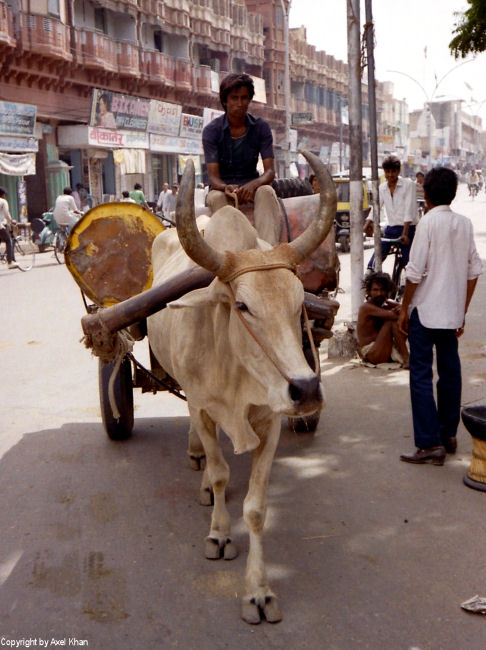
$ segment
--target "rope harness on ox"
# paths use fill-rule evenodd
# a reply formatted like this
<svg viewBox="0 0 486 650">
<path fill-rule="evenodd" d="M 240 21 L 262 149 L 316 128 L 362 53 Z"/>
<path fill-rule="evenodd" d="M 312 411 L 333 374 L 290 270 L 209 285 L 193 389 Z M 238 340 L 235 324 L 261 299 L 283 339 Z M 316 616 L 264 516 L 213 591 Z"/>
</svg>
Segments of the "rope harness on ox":
<svg viewBox="0 0 486 650">
<path fill-rule="evenodd" d="M 237 307 L 234 292 L 230 282 L 237 277 L 249 272 L 282 268 L 288 269 L 295 273 L 295 268 L 292 264 L 276 263 L 275 264 L 261 265 L 240 269 L 225 279 L 225 283 L 228 288 L 232 305 L 245 328 L 259 346 L 270 361 L 283 378 L 290 384 L 292 383 L 287 374 L 283 371 L 278 362 L 268 348 L 268 347 L 254 331 L 248 322 L 244 317 L 242 312 Z M 320 381 L 321 375 L 321 370 L 319 357 L 315 345 L 306 308 L 303 303 L 302 311 L 306 331 L 312 351 L 314 363 L 314 370 Z"/>
</svg>

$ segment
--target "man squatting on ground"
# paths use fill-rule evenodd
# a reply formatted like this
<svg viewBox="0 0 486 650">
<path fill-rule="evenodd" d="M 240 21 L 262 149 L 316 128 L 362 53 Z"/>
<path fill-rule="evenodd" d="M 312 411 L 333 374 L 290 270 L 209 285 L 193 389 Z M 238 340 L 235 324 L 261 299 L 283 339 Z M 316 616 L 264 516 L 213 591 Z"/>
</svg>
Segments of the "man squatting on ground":
<svg viewBox="0 0 486 650">
<path fill-rule="evenodd" d="M 384 210 L 386 215 L 387 223 L 384 233 L 384 239 L 402 239 L 401 249 L 404 266 L 408 263 L 410 248 L 414 236 L 418 215 L 415 183 L 411 179 L 400 177 L 401 162 L 394 154 L 384 158 L 382 165 L 386 181 L 379 186 L 379 195 L 380 211 Z M 363 230 L 368 237 L 373 235 L 373 217 L 369 217 L 365 222 Z M 386 259 L 392 245 L 390 242 L 382 241 L 381 248 L 382 260 Z M 368 272 L 373 271 L 374 253 L 368 263 Z"/>
<path fill-rule="evenodd" d="M 225 113 L 208 124 L 203 130 L 202 139 L 205 159 L 208 172 L 210 188 L 206 201 L 212 213 L 226 204 L 235 205 L 233 193 L 237 195 L 238 206 L 254 203 L 254 217 L 255 227 L 260 237 L 273 245 L 279 242 L 281 225 L 280 216 L 280 209 L 276 195 L 270 184 L 275 176 L 273 138 L 269 124 L 261 118 L 255 117 L 248 113 L 248 107 L 254 95 L 254 86 L 250 75 L 233 73 L 223 79 L 220 86 L 220 100 Z M 259 177 L 257 165 L 260 153 L 263 165 L 263 174 Z"/>
<path fill-rule="evenodd" d="M 391 360 L 400 362 L 405 369 L 409 367 L 409 354 L 406 342 L 406 336 L 399 331 L 397 322 L 400 309 L 400 304 L 390 299 L 391 293 L 395 290 L 395 286 L 388 274 L 376 272 L 369 275 L 363 280 L 363 286 L 365 290 L 366 301 L 360 308 L 358 313 L 357 332 L 358 339 L 363 359 L 375 364 L 385 363 Z"/>
<path fill-rule="evenodd" d="M 409 337 L 410 353 L 410 390 L 415 444 L 417 448 L 414 453 L 401 455 L 400 460 L 411 463 L 431 462 L 436 465 L 443 465 L 446 453 L 455 453 L 457 445 L 456 435 L 460 417 L 461 391 L 461 368 L 458 350 L 458 339 L 464 332 L 465 318 L 482 266 L 474 240 L 472 223 L 468 218 L 452 211 L 450 205 L 456 194 L 458 180 L 455 173 L 448 168 L 440 167 L 428 171 L 424 183 L 424 195 L 428 211 L 419 222 L 406 269 L 406 286 L 398 321 L 399 330 Z M 437 405 L 434 398 L 433 383 L 433 347 L 436 351 L 437 383 Z"/>
</svg>

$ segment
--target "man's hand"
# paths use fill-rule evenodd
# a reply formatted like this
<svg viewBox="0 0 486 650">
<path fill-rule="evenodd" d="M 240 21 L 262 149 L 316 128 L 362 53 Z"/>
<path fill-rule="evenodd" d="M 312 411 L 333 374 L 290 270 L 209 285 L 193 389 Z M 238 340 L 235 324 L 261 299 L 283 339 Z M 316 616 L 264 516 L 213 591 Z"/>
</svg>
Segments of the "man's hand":
<svg viewBox="0 0 486 650">
<path fill-rule="evenodd" d="M 237 195 L 239 187 L 238 185 L 233 185 L 227 184 L 229 185 L 225 185 L 224 191 L 225 195 L 230 201 L 234 202 L 235 198 L 234 196 L 235 192 Z M 239 202 L 239 197 L 238 200 Z"/>
<path fill-rule="evenodd" d="M 408 336 L 409 324 L 409 318 L 406 310 L 402 308 L 400 311 L 397 322 L 399 331 L 403 334 L 403 335 Z"/>
<path fill-rule="evenodd" d="M 242 204 L 248 203 L 248 202 L 253 200 L 256 191 L 260 185 L 257 179 L 249 182 L 244 185 L 240 186 L 237 190 L 238 201 Z"/>
<path fill-rule="evenodd" d="M 403 233 L 400 238 L 401 243 L 404 245 L 409 245 L 410 243 L 410 239 L 407 235 L 403 235 Z"/>
<path fill-rule="evenodd" d="M 373 221 L 369 220 L 366 220 L 363 229 L 364 234 L 369 237 L 373 236 Z"/>
</svg>

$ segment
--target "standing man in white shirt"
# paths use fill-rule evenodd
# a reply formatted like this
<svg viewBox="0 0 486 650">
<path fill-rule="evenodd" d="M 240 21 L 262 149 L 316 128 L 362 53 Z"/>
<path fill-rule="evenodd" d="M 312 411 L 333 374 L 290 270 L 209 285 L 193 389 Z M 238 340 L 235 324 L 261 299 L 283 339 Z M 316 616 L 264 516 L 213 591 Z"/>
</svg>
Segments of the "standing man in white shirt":
<svg viewBox="0 0 486 650">
<path fill-rule="evenodd" d="M 398 323 L 399 330 L 409 336 L 410 352 L 410 389 L 415 442 L 417 449 L 414 453 L 400 455 L 402 462 L 443 465 L 447 453 L 455 453 L 457 445 L 456 435 L 460 417 L 461 387 L 461 367 L 458 350 L 458 339 L 464 331 L 465 316 L 479 276 L 482 272 L 482 265 L 474 240 L 472 223 L 468 218 L 452 211 L 450 205 L 456 194 L 458 180 L 454 171 L 444 167 L 437 167 L 428 172 L 424 182 L 424 195 L 428 210 L 418 225 L 406 272 L 407 281 Z M 433 383 L 433 349 L 435 345 L 438 378 L 437 385 L 437 405 L 434 398 Z"/>
<path fill-rule="evenodd" d="M 385 210 L 387 221 L 384 237 L 388 239 L 402 239 L 401 248 L 404 266 L 408 263 L 410 248 L 413 239 L 418 218 L 417 213 L 416 188 L 414 181 L 400 176 L 401 163 L 397 156 L 389 155 L 383 161 L 382 165 L 385 175 L 386 181 L 379 186 L 379 193 L 380 211 Z M 366 219 L 364 231 L 367 236 L 373 236 L 373 217 Z M 392 245 L 388 242 L 382 242 L 382 261 L 386 258 Z M 368 271 L 373 272 L 374 254 L 368 264 Z"/>
<path fill-rule="evenodd" d="M 162 206 L 163 210 L 163 218 L 172 219 L 174 216 L 177 198 L 178 190 L 178 184 L 173 184 L 170 192 L 168 192 L 164 198 Z"/>
<path fill-rule="evenodd" d="M 159 195 L 156 206 L 158 210 L 162 210 L 163 208 L 163 202 L 165 197 L 169 192 L 169 185 L 166 181 L 165 183 L 164 181 L 162 190 Z"/>
</svg>

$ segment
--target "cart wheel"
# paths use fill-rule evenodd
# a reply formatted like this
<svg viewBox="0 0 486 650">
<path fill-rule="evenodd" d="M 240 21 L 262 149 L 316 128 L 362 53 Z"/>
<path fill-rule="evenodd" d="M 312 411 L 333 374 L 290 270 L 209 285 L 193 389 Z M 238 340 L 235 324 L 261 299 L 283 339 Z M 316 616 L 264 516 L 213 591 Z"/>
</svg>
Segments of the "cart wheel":
<svg viewBox="0 0 486 650">
<path fill-rule="evenodd" d="M 124 358 L 122 362 L 118 373 L 115 378 L 113 388 L 114 396 L 120 415 L 119 419 L 115 419 L 110 405 L 109 394 L 109 382 L 115 363 L 111 362 L 106 363 L 99 359 L 99 384 L 100 404 L 103 424 L 108 437 L 113 440 L 124 440 L 130 437 L 134 423 L 133 390 L 131 362 L 128 358 Z"/>
<path fill-rule="evenodd" d="M 341 252 L 345 253 L 349 251 L 350 249 L 350 245 L 349 236 L 347 235 L 341 235 L 339 238 L 339 243 L 341 247 Z"/>
<path fill-rule="evenodd" d="M 295 433 L 311 433 L 315 432 L 319 422 L 320 416 L 320 411 L 317 411 L 309 415 L 297 418 L 288 418 L 290 426 Z"/>
</svg>

